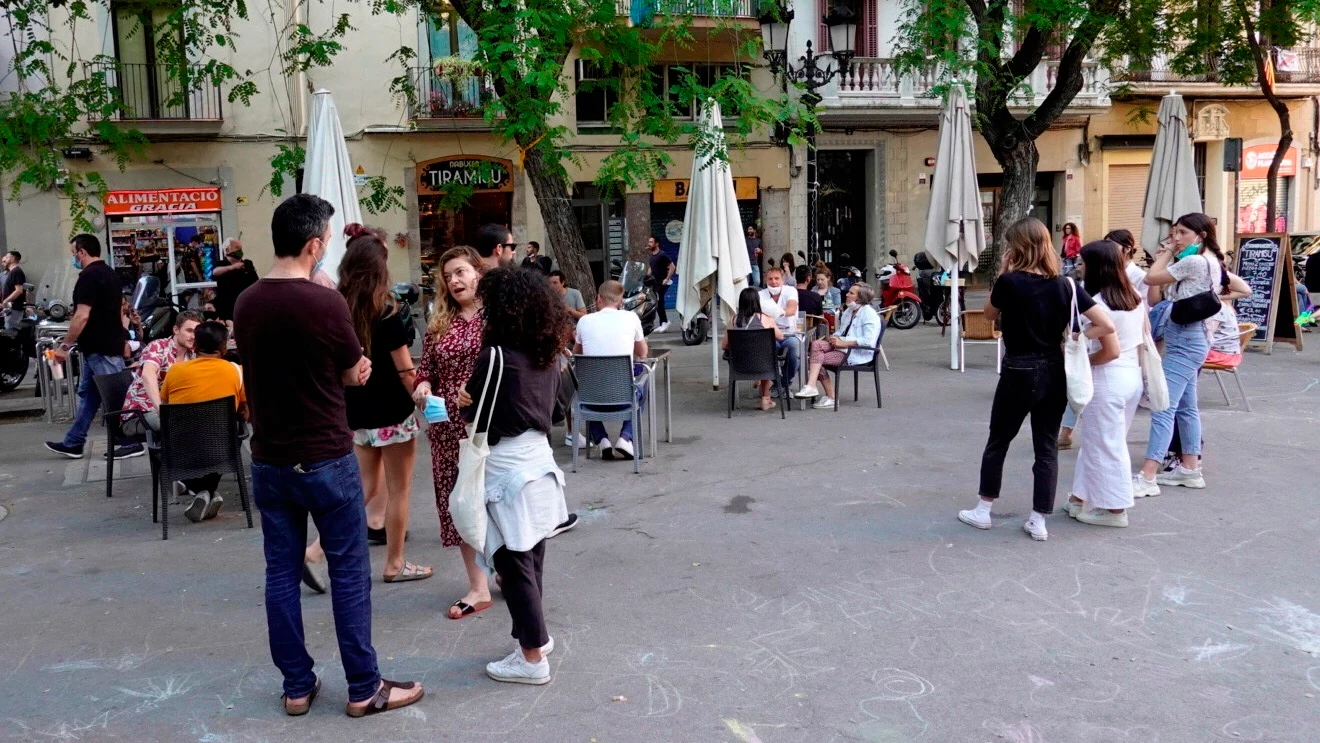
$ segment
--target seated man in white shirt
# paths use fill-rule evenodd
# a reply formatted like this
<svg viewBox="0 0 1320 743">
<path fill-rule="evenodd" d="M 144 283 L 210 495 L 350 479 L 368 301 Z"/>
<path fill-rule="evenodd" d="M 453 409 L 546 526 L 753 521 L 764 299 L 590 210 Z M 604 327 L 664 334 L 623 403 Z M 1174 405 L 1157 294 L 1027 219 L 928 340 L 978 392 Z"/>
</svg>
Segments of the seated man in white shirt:
<svg viewBox="0 0 1320 743">
<path fill-rule="evenodd" d="M 789 390 L 798 369 L 801 350 L 800 338 L 792 334 L 796 332 L 799 303 L 797 289 L 792 286 L 786 286 L 782 269 L 773 266 L 765 272 L 766 288 L 760 290 L 762 311 L 775 318 L 776 323 L 784 335 L 783 339 L 777 342 L 778 349 L 784 354 L 781 370 L 780 383 L 785 391 Z"/>
<path fill-rule="evenodd" d="M 622 311 L 624 289 L 621 283 L 611 280 L 603 283 L 598 290 L 597 301 L 598 311 L 584 316 L 577 321 L 574 354 L 581 356 L 617 356 L 630 355 L 634 361 L 634 374 L 641 373 L 645 368 L 635 360 L 647 356 L 648 347 L 640 320 L 635 313 Z M 603 423 L 591 420 L 588 424 L 588 440 L 599 448 L 603 459 L 611 460 L 617 458 L 629 460 L 634 459 L 632 421 L 624 421 L 618 437 L 612 446 Z M 639 400 L 644 398 L 639 390 Z"/>
</svg>

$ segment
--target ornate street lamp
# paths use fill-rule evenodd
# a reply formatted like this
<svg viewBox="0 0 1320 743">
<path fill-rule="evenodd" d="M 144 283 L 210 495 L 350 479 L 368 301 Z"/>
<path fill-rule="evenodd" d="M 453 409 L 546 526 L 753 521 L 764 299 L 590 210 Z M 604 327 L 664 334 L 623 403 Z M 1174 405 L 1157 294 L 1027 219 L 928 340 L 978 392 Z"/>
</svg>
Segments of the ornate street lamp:
<svg viewBox="0 0 1320 743">
<path fill-rule="evenodd" d="M 813 110 L 823 98 L 816 92 L 837 76 L 841 78 L 849 71 L 854 54 L 853 47 L 857 27 L 856 14 L 846 2 L 838 1 L 827 14 L 824 23 L 828 28 L 829 50 L 824 55 L 814 54 L 812 40 L 806 40 L 804 55 L 800 56 L 796 66 L 787 63 L 790 24 L 794 17 L 793 9 L 783 6 L 783 0 L 762 0 L 758 15 L 764 47 L 763 54 L 773 75 L 782 74 L 785 80 L 800 83 L 805 90 L 802 96 L 802 103 Z M 814 262 L 819 256 L 818 216 L 817 211 L 819 187 L 815 127 L 809 125 L 806 132 L 807 146 L 807 162 L 808 262 Z"/>
</svg>

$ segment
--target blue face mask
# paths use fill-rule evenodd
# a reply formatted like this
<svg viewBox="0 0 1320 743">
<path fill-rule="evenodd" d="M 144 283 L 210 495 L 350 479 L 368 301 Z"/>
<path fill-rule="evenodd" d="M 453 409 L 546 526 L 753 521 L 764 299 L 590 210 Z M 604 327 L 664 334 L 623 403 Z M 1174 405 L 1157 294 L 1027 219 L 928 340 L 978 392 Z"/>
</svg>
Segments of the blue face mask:
<svg viewBox="0 0 1320 743">
<path fill-rule="evenodd" d="M 73 267 L 77 270 L 82 270 L 83 266 L 82 264 L 76 255 L 71 255 L 71 263 Z"/>
<path fill-rule="evenodd" d="M 440 423 L 448 420 L 446 404 L 444 399 L 433 395 L 428 395 L 425 399 L 423 414 L 429 424 Z"/>
<path fill-rule="evenodd" d="M 1190 245 L 1176 256 L 1179 260 L 1198 254 L 1201 249 L 1201 245 L 1198 243 Z"/>
</svg>

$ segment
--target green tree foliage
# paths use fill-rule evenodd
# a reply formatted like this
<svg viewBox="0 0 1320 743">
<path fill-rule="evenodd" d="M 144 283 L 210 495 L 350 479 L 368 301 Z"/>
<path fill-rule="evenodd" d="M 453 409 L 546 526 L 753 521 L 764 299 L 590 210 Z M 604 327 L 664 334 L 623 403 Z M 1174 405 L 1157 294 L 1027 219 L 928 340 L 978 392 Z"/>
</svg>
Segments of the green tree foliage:
<svg viewBox="0 0 1320 743">
<path fill-rule="evenodd" d="M 1182 74 L 1200 76 L 1222 84 L 1258 87 L 1279 120 L 1280 135 L 1268 174 L 1266 225 L 1274 225 L 1278 207 L 1276 200 L 1278 171 L 1293 140 L 1289 110 L 1276 85 L 1284 73 L 1277 72 L 1280 51 L 1304 46 L 1315 40 L 1320 19 L 1320 0 L 1168 0 L 1161 12 L 1160 24 L 1175 31 L 1166 37 L 1173 70 Z"/>
<path fill-rule="evenodd" d="M 1035 143 L 1064 113 L 1085 84 L 1085 63 L 1092 61 L 1111 67 L 1128 54 L 1150 53 L 1162 32 L 1153 24 L 1162 0 L 903 0 L 905 8 L 896 41 L 898 67 L 908 73 L 935 69 L 939 82 L 936 93 L 957 81 L 965 83 L 974 102 L 973 122 L 1003 170 L 1002 207 L 995 228 L 991 255 L 981 262 L 985 270 L 994 270 L 1007 226 L 1029 214 L 1039 156 Z M 1037 104 L 1028 81 L 1033 72 L 1051 51 L 1058 63 L 1055 86 Z"/>
</svg>

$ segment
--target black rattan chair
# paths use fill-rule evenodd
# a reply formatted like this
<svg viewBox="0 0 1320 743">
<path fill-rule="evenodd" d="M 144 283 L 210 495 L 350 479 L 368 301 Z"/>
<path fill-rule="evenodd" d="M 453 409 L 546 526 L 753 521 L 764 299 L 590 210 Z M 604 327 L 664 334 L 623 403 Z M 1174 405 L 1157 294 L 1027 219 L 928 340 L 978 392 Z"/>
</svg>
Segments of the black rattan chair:
<svg viewBox="0 0 1320 743">
<path fill-rule="evenodd" d="M 634 364 L 631 356 L 583 356 L 574 358 L 574 374 L 577 384 L 577 393 L 574 398 L 572 408 L 574 424 L 572 471 L 577 472 L 577 436 L 588 421 L 632 421 L 634 438 L 638 448 L 633 459 L 635 474 L 640 474 L 640 463 L 646 449 L 645 431 L 641 423 L 641 405 L 637 398 L 638 392 L 650 379 L 649 370 L 635 377 L 633 372 Z"/>
<path fill-rule="evenodd" d="M 160 473 L 155 494 L 159 502 L 162 539 L 168 539 L 168 495 L 166 485 L 182 480 L 202 477 L 212 473 L 233 473 L 237 478 L 241 504 L 246 515 L 248 528 L 254 527 L 242 455 L 240 424 L 236 411 L 236 400 L 232 396 L 206 402 L 161 405 L 160 456 Z"/>
<path fill-rule="evenodd" d="M 730 328 L 727 332 L 729 345 L 727 355 L 729 379 L 729 389 L 727 417 L 731 418 L 736 404 L 736 385 L 738 381 L 770 381 L 780 388 L 780 401 L 781 419 L 785 419 L 789 400 L 786 389 L 779 385 L 780 363 L 773 328 L 748 330 Z"/>
<path fill-rule="evenodd" d="M 878 408 L 882 408 L 881 386 L 880 377 L 878 373 L 883 357 L 882 343 L 887 324 L 885 316 L 881 316 L 878 334 L 873 348 L 874 353 L 871 361 L 863 364 L 845 364 L 835 367 L 826 367 L 825 371 L 833 373 L 835 380 L 834 411 L 838 411 L 838 402 L 841 395 L 841 373 L 851 371 L 853 375 L 854 389 L 854 402 L 859 399 L 858 385 L 859 373 L 869 373 L 873 375 Z"/>
<path fill-rule="evenodd" d="M 141 412 L 123 410 L 127 392 L 134 378 L 134 371 L 124 370 L 116 373 L 95 376 L 93 380 L 96 386 L 102 401 L 103 421 L 107 431 L 107 450 L 106 497 L 112 497 L 114 466 L 114 453 L 118 445 L 129 443 L 145 443 L 146 439 L 144 434 L 130 435 L 124 431 L 124 424 L 131 419 L 141 419 Z M 157 469 L 153 459 L 152 468 L 153 481 L 152 486 L 154 494 L 157 488 Z"/>
</svg>

